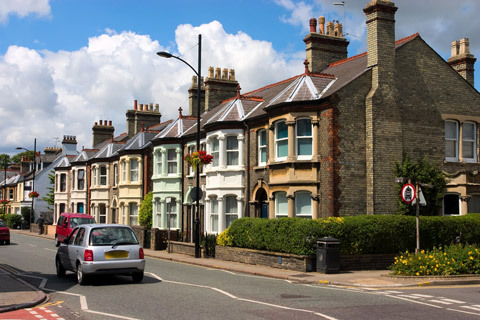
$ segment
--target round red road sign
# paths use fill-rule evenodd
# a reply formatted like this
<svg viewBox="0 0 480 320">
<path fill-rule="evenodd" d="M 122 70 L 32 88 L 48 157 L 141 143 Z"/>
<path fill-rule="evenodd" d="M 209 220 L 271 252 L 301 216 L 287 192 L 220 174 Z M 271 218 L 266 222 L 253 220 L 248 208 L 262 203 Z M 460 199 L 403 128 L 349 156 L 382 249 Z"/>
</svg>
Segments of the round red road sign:
<svg viewBox="0 0 480 320">
<path fill-rule="evenodd" d="M 416 194 L 415 193 L 415 187 L 411 184 L 406 184 L 402 187 L 401 194 L 402 200 L 407 203 L 411 203 L 415 198 Z"/>
</svg>

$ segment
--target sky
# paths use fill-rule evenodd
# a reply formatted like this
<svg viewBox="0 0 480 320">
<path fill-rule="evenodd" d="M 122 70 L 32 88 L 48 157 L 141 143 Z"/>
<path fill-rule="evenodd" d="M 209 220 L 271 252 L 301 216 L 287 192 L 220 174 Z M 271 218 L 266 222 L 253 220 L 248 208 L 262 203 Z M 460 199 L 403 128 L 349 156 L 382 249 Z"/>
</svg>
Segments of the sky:
<svg viewBox="0 0 480 320">
<path fill-rule="evenodd" d="M 113 121 L 116 136 L 126 131 L 125 111 L 133 108 L 134 99 L 143 104 L 159 103 L 163 121 L 176 118 L 180 107 L 188 113 L 188 89 L 192 80 L 193 71 L 177 59 L 164 59 L 155 54 L 159 51 L 167 51 L 187 61 L 196 69 L 198 60 L 198 35 L 202 34 L 202 75 L 206 76 L 209 66 L 234 69 L 243 93 L 304 73 L 305 45 L 303 40 L 309 31 L 309 18 L 324 16 L 327 21 L 336 20 L 343 21 L 346 38 L 350 41 L 348 57 L 366 51 L 366 33 L 364 8 L 368 0 L 346 0 L 343 6 L 334 0 L 199 0 L 0 0 L 0 153 L 17 154 L 16 146 L 32 150 L 36 138 L 38 151 L 48 147 L 60 147 L 64 135 L 75 135 L 78 142 L 77 149 L 91 148 L 93 124 L 101 120 Z M 480 57 L 480 0 L 396 0 L 396 40 L 417 33 L 445 60 L 450 56 L 450 42 L 466 37 L 470 39 L 470 50 L 476 57 Z M 476 89 L 479 90 L 480 74 L 475 71 Z"/>
</svg>

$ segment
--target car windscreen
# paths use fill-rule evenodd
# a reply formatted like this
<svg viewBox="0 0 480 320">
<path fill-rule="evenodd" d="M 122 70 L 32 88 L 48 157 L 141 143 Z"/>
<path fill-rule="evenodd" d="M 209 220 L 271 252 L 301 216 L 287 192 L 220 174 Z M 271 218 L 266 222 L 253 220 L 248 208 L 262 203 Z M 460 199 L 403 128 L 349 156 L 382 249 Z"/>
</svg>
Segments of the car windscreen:
<svg viewBox="0 0 480 320">
<path fill-rule="evenodd" d="M 90 235 L 89 241 L 89 245 L 94 246 L 102 246 L 111 245 L 109 246 L 118 245 L 134 245 L 139 244 L 134 232 L 130 228 L 120 227 L 99 227 L 91 230 Z"/>
<path fill-rule="evenodd" d="M 71 217 L 70 220 L 70 228 L 74 228 L 79 225 L 86 224 L 94 224 L 95 222 L 96 221 L 92 218 L 75 217 Z"/>
<path fill-rule="evenodd" d="M 0 227 L 6 227 L 6 223 L 4 221 L 0 221 Z"/>
</svg>

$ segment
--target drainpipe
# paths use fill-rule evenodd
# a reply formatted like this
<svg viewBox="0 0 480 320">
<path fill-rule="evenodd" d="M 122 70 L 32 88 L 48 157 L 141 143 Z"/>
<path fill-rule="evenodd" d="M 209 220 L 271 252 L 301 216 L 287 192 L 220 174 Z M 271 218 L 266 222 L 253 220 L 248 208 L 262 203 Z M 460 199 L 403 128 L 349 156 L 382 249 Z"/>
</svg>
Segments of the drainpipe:
<svg viewBox="0 0 480 320">
<path fill-rule="evenodd" d="M 245 215 L 246 217 L 250 217 L 250 203 L 249 205 L 250 196 L 250 147 L 251 138 L 250 133 L 250 128 L 248 124 L 249 123 L 246 123 L 247 137 L 247 165 L 246 169 L 247 179 L 247 186 L 245 194 L 246 194 L 245 201 L 246 214 Z"/>
</svg>

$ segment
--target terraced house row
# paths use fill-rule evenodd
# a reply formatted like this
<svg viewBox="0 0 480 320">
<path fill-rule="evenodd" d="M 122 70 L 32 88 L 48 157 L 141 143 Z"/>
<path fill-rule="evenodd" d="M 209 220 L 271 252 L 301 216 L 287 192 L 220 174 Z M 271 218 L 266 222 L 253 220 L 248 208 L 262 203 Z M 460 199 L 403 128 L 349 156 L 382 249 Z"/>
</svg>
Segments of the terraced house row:
<svg viewBox="0 0 480 320">
<path fill-rule="evenodd" d="M 475 58 L 470 52 L 468 38 L 444 44 L 451 47 L 451 57 L 446 61 L 422 39 L 419 33 L 395 41 L 395 3 L 385 0 L 371 0 L 364 9 L 367 27 L 367 52 L 351 57 L 346 56 L 349 42 L 344 37 L 341 23 L 326 22 L 324 17 L 310 20 L 310 32 L 305 36 L 306 54 L 303 73 L 243 94 L 232 70 L 211 67 L 202 84 L 201 97 L 197 97 L 195 76 L 189 91 L 190 113 L 184 116 L 180 108 L 177 119 L 162 122 L 159 106 L 136 104 L 126 112 L 127 132 L 116 137 L 111 122 L 101 121 L 93 126 L 93 148 L 83 150 L 77 155 L 65 155 L 55 169 L 55 216 L 64 211 L 89 212 L 100 222 L 136 225 L 141 201 L 149 191 L 153 192 L 153 228 L 177 229 L 187 235 L 191 235 L 193 220 L 190 194 L 195 183 L 193 171 L 183 160 L 185 155 L 195 150 L 197 116 L 193 107 L 201 98 L 201 146 L 214 157 L 212 163 L 201 168 L 201 230 L 210 233 L 220 233 L 239 217 L 300 217 L 310 219 L 334 216 L 395 213 L 398 197 L 395 187 L 394 167 L 407 155 L 413 159 L 427 157 L 441 166 L 449 177 L 441 214 L 463 215 L 469 212 L 480 212 L 479 153 L 480 94 L 474 87 L 473 75 Z"/>
</svg>

